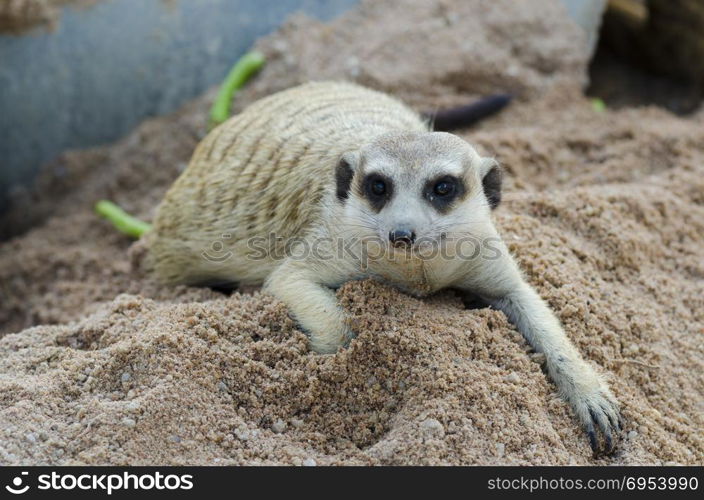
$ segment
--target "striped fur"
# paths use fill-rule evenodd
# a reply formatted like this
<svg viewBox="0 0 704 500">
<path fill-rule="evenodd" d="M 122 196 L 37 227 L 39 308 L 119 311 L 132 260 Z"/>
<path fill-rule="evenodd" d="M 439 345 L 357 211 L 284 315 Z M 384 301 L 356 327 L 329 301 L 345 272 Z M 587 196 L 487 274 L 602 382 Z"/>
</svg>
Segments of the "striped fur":
<svg viewBox="0 0 704 500">
<path fill-rule="evenodd" d="M 159 278 L 164 282 L 194 284 L 230 282 L 260 284 L 273 268 L 274 263 L 268 259 L 254 263 L 244 258 L 244 241 L 252 237 L 276 234 L 286 238 L 303 236 L 319 216 L 320 202 L 328 190 L 334 189 L 334 168 L 342 153 L 357 149 L 379 135 L 396 131 L 428 131 L 428 125 L 420 116 L 396 100 L 384 94 L 349 83 L 313 82 L 272 95 L 255 103 L 211 132 L 198 146 L 188 167 L 169 190 L 158 209 L 150 239 L 149 263 Z M 215 254 L 232 256 L 219 263 Z M 204 253 L 217 259 L 204 258 Z"/>
</svg>

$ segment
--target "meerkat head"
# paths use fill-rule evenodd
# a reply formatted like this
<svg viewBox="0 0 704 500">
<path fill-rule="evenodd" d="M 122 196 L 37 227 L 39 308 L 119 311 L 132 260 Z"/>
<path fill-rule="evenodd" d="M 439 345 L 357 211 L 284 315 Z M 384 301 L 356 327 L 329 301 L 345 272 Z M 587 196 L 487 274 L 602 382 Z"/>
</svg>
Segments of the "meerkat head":
<svg viewBox="0 0 704 500">
<path fill-rule="evenodd" d="M 336 168 L 336 201 L 343 205 L 343 223 L 348 222 L 356 234 L 380 238 L 392 245 L 410 247 L 424 241 L 439 241 L 446 237 L 472 233 L 473 226 L 487 222 L 491 210 L 497 206 L 501 197 L 501 172 L 497 162 L 489 158 L 482 158 L 467 142 L 452 134 L 440 132 L 386 134 L 360 149 L 343 154 Z"/>
</svg>

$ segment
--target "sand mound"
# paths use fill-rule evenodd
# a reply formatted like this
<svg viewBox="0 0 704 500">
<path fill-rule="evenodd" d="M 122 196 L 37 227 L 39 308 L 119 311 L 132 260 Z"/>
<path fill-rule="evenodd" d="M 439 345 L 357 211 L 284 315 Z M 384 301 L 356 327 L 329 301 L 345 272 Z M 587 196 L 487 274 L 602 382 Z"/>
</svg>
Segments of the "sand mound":
<svg viewBox="0 0 704 500">
<path fill-rule="evenodd" d="M 531 281 L 553 307 L 581 352 L 605 373 L 624 408 L 628 431 L 617 456 L 593 461 L 586 438 L 541 371 L 541 356 L 532 353 L 501 312 L 465 309 L 451 291 L 421 301 L 373 282 L 350 283 L 337 291 L 340 302 L 355 317 L 360 335 L 348 349 L 330 357 L 306 353 L 306 340 L 280 303 L 257 291 L 225 295 L 206 289 L 160 287 L 139 271 L 142 244 L 132 245 L 90 213 L 95 199 L 108 196 L 145 219 L 186 162 L 204 130 L 208 96 L 172 116 L 147 122 L 119 144 L 90 151 L 69 153 L 47 167 L 33 210 L 54 214 L 40 226 L 0 246 L 0 320 L 7 335 L 0 339 L 0 462 L 4 464 L 582 464 L 704 464 L 704 115 L 682 120 L 656 108 L 596 113 L 580 94 L 587 61 L 575 45 L 580 35 L 555 2 L 489 2 L 407 0 L 369 5 L 327 25 L 298 17 L 259 44 L 271 57 L 267 68 L 237 101 L 237 105 L 312 77 L 350 78 L 391 92 L 422 108 L 467 101 L 482 91 L 512 90 L 522 98 L 500 116 L 461 134 L 503 163 L 508 171 L 506 200 L 496 213 L 497 225 Z"/>
</svg>

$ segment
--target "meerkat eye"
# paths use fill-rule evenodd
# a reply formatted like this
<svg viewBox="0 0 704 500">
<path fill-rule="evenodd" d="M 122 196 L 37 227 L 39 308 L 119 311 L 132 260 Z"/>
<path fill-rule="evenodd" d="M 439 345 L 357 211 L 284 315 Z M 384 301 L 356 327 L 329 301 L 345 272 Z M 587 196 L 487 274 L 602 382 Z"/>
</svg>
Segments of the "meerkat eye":
<svg viewBox="0 0 704 500">
<path fill-rule="evenodd" d="M 393 194 L 394 187 L 391 179 L 379 173 L 372 173 L 364 177 L 361 186 L 361 191 L 374 209 L 380 211 L 391 198 Z"/>
<path fill-rule="evenodd" d="M 390 179 L 381 174 L 374 173 L 367 176 L 364 180 L 363 186 L 368 198 L 385 199 L 391 196 L 393 187 Z"/>
<path fill-rule="evenodd" d="M 451 209 L 455 202 L 463 197 L 466 191 L 465 186 L 462 180 L 451 175 L 447 175 L 437 178 L 428 180 L 423 189 L 423 195 L 425 199 L 441 213 L 445 213 Z"/>
<path fill-rule="evenodd" d="M 453 194 L 455 189 L 454 181 L 448 180 L 441 180 L 435 184 L 434 189 L 434 193 L 439 196 L 448 196 Z"/>
<path fill-rule="evenodd" d="M 377 196 L 383 196 L 386 192 L 386 183 L 384 180 L 380 179 L 375 179 L 377 180 L 373 180 L 370 187 L 373 194 Z"/>
</svg>

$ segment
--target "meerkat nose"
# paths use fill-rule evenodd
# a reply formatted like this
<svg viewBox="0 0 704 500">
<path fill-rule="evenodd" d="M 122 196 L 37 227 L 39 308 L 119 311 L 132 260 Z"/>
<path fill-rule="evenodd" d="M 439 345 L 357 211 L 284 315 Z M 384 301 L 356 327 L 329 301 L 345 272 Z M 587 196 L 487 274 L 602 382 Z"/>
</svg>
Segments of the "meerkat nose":
<svg viewBox="0 0 704 500">
<path fill-rule="evenodd" d="M 397 229 L 389 232 L 389 238 L 391 242 L 395 245 L 403 245 L 410 246 L 415 242 L 416 236 L 415 232 L 409 229 Z"/>
</svg>

